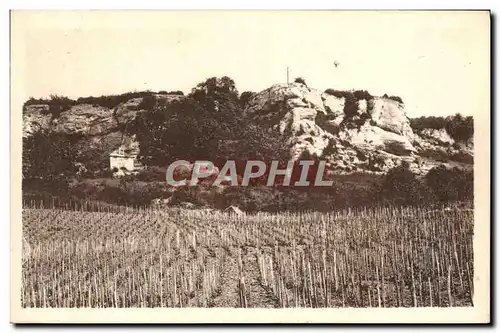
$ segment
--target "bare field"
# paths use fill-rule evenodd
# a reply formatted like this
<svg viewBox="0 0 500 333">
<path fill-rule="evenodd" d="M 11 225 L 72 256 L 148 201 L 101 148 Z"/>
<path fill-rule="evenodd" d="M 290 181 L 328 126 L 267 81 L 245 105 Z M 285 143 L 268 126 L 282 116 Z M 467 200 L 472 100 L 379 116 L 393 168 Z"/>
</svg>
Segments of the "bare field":
<svg viewBox="0 0 500 333">
<path fill-rule="evenodd" d="M 125 209 L 120 212 L 98 212 L 51 209 L 25 208 L 23 212 L 23 237 L 22 306 L 27 307 L 370 307 L 471 306 L 473 290 L 473 212 L 469 210 L 430 210 L 426 208 L 385 208 L 343 211 L 332 213 L 271 214 L 237 215 L 214 211 L 174 209 L 163 210 L 143 209 Z"/>
</svg>

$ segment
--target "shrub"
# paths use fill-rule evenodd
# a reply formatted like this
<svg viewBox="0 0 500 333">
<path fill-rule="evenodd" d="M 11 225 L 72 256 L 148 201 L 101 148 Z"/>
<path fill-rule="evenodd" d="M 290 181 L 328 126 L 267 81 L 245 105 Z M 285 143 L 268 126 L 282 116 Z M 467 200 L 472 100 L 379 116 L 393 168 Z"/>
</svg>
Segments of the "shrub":
<svg viewBox="0 0 500 333">
<path fill-rule="evenodd" d="M 22 161 L 22 170 L 23 178 L 28 179 L 46 179 L 44 180 L 68 179 L 76 175 L 79 169 L 77 163 L 77 152 L 75 148 L 75 143 L 79 138 L 76 136 L 71 136 L 42 130 L 34 133 L 30 137 L 23 138 Z"/>
<path fill-rule="evenodd" d="M 247 106 L 246 105 L 255 94 L 255 93 L 250 91 L 246 91 L 241 94 L 239 99 L 240 101 L 240 105 L 243 107 Z"/>
<path fill-rule="evenodd" d="M 419 155 L 423 157 L 426 157 L 439 162 L 448 162 L 450 159 L 450 155 L 444 151 L 440 150 L 429 149 L 425 149 L 420 152 Z"/>
<path fill-rule="evenodd" d="M 154 93 L 151 91 L 142 91 L 140 92 L 130 92 L 118 95 L 105 95 L 98 97 L 91 96 L 87 97 L 82 97 L 77 99 L 77 104 L 86 104 L 97 105 L 108 108 L 114 108 L 120 104 L 134 98 L 138 98 L 148 96 L 150 96 Z"/>
<path fill-rule="evenodd" d="M 123 194 L 124 199 L 128 205 L 139 206 L 146 206 L 150 204 L 153 198 L 162 197 L 165 192 L 166 184 L 157 182 L 149 182 L 133 181 L 131 182 L 126 182 L 121 184 L 120 188 Z"/>
<path fill-rule="evenodd" d="M 127 198 L 125 194 L 120 187 L 110 186 L 104 186 L 101 191 L 99 191 L 96 195 L 96 199 L 99 200 L 109 203 L 116 203 L 122 205 L 128 204 L 127 203 Z"/>
<path fill-rule="evenodd" d="M 95 199 L 97 194 L 101 189 L 101 188 L 98 183 L 88 181 L 84 181 L 76 184 L 71 187 L 69 191 L 70 195 L 75 198 L 80 199 L 86 199 L 88 200 Z"/>
<path fill-rule="evenodd" d="M 49 100 L 47 99 L 36 99 L 32 97 L 30 97 L 23 105 L 23 111 L 26 111 L 27 107 L 33 105 L 49 104 Z"/>
<path fill-rule="evenodd" d="M 439 130 L 444 128 L 449 135 L 456 141 L 461 142 L 465 142 L 469 140 L 473 137 L 474 131 L 473 117 L 471 116 L 465 117 L 459 114 L 453 116 L 443 117 L 436 117 L 432 116 L 428 117 L 422 117 L 410 119 L 410 124 L 413 130 L 418 131 L 429 128 Z"/>
<path fill-rule="evenodd" d="M 357 100 L 361 100 L 363 99 L 367 101 L 368 101 L 374 98 L 373 97 L 368 91 L 364 90 L 356 90 L 353 94 Z"/>
<path fill-rule="evenodd" d="M 407 162 L 399 166 L 391 169 L 386 175 L 380 189 L 381 198 L 385 201 L 397 205 L 420 205 L 432 201 L 432 192 L 409 170 Z"/>
<path fill-rule="evenodd" d="M 254 186 L 250 187 L 229 187 L 222 193 L 222 197 L 217 201 L 220 208 L 226 207 L 230 205 L 235 205 L 248 212 L 263 211 L 276 211 L 279 209 L 278 190 L 274 188 L 265 186 Z"/>
<path fill-rule="evenodd" d="M 467 117 L 463 117 L 461 114 L 457 114 L 452 117 L 448 117 L 448 120 L 445 126 L 446 130 L 451 137 L 458 142 L 465 142 L 473 137 L 474 131 L 473 119 L 471 116 Z"/>
<path fill-rule="evenodd" d="M 172 91 L 167 93 L 169 95 L 179 95 L 183 96 L 185 94 L 181 91 L 180 90 L 176 91 Z"/>
<path fill-rule="evenodd" d="M 357 149 L 356 150 L 356 154 L 357 158 L 361 161 L 365 161 L 368 160 L 368 156 L 363 152 Z"/>
<path fill-rule="evenodd" d="M 140 171 L 139 172 L 136 176 L 137 181 L 138 180 L 145 181 L 165 181 L 166 179 L 166 170 L 167 169 L 156 166 L 151 166 L 147 168 Z"/>
<path fill-rule="evenodd" d="M 140 103 L 139 102 L 138 108 L 144 110 L 150 111 L 156 106 L 157 102 L 156 97 L 153 95 L 146 95 L 146 97 L 145 95 Z"/>
<path fill-rule="evenodd" d="M 341 91 L 329 88 L 325 90 L 325 93 L 332 95 L 338 98 L 343 98 L 346 92 L 347 91 Z"/>
<path fill-rule="evenodd" d="M 171 92 L 164 90 L 160 90 L 162 91 L 158 91 L 158 94 L 167 95 L 184 95 L 184 92 L 180 91 L 181 90 L 175 91 L 169 91 Z"/>
<path fill-rule="evenodd" d="M 75 200 L 93 200 L 105 202 L 111 204 L 133 206 L 146 206 L 150 204 L 151 200 L 160 197 L 166 197 L 170 196 L 167 185 L 163 182 L 146 182 L 134 180 L 130 177 L 122 177 L 118 183 L 116 180 L 103 181 L 99 182 L 85 180 L 70 187 L 68 196 Z"/>
<path fill-rule="evenodd" d="M 92 176 L 95 178 L 111 178 L 113 175 L 113 170 L 108 169 L 104 169 L 102 170 L 98 170 L 92 173 Z M 116 171 L 118 171 L 117 169 Z"/>
<path fill-rule="evenodd" d="M 329 139 L 328 143 L 324 150 L 323 151 L 323 155 L 331 155 L 337 153 L 337 149 L 335 145 L 335 140 L 333 139 Z"/>
<path fill-rule="evenodd" d="M 371 117 L 369 113 L 361 113 L 363 114 L 359 115 L 359 119 L 357 116 L 354 122 L 357 126 L 361 126 L 367 122 L 367 120 L 371 119 Z"/>
<path fill-rule="evenodd" d="M 344 110 L 343 110 L 345 115 L 349 118 L 352 117 L 357 114 L 358 108 L 357 102 L 358 100 L 354 94 L 353 92 L 347 91 L 340 91 L 332 89 L 328 89 L 324 92 L 339 98 L 345 98 Z M 358 93 L 358 95 L 363 96 L 367 96 L 362 93 Z M 369 95 L 367 92 L 366 93 Z"/>
<path fill-rule="evenodd" d="M 302 84 L 306 86 L 307 86 L 306 82 L 305 81 L 302 77 L 299 77 L 295 78 L 294 82 L 297 83 Z"/>
<path fill-rule="evenodd" d="M 431 116 L 427 117 L 423 116 L 424 117 L 415 118 L 411 118 L 410 121 L 410 126 L 411 126 L 413 130 L 419 131 L 425 129 L 434 129 L 438 130 L 444 128 L 445 128 L 447 122 L 446 118 L 442 117 L 437 117 Z"/>
<path fill-rule="evenodd" d="M 333 118 L 333 114 L 326 114 L 326 115 L 320 112 L 317 112 L 315 119 L 315 123 L 323 129 L 328 132 L 334 134 L 338 134 L 339 130 L 339 126 L 334 123 L 329 122 Z"/>
<path fill-rule="evenodd" d="M 358 107 L 356 98 L 353 93 L 348 92 L 344 95 L 345 99 L 344 112 L 345 116 L 349 118 L 352 117 L 357 114 L 358 110 Z"/>
<path fill-rule="evenodd" d="M 53 118 L 58 118 L 62 112 L 69 110 L 77 102 L 65 96 L 55 95 L 51 95 L 49 99 L 36 99 L 31 97 L 29 100 L 24 103 L 23 107 L 23 111 L 26 111 L 27 107 L 31 105 L 48 105 L 48 111 L 41 113 L 44 114 L 51 114 Z"/>
<path fill-rule="evenodd" d="M 439 166 L 430 170 L 425 177 L 426 183 L 439 201 L 449 201 L 464 200 L 473 198 L 474 190 L 473 172 L 462 170 L 457 168 L 449 169 L 444 166 Z"/>
<path fill-rule="evenodd" d="M 173 194 L 171 203 L 174 205 L 178 205 L 183 202 L 188 202 L 192 203 L 196 205 L 202 205 L 203 203 L 201 199 L 199 193 L 200 195 L 199 187 L 197 186 L 185 186 L 178 188 L 176 192 Z"/>
<path fill-rule="evenodd" d="M 389 99 L 393 100 L 400 103 L 403 103 L 403 99 L 402 101 L 401 97 L 397 96 L 390 96 Z"/>
<path fill-rule="evenodd" d="M 463 152 L 459 152 L 450 156 L 450 160 L 462 163 L 469 164 L 473 164 L 474 162 L 474 157 L 471 155 L 467 153 Z"/>
</svg>

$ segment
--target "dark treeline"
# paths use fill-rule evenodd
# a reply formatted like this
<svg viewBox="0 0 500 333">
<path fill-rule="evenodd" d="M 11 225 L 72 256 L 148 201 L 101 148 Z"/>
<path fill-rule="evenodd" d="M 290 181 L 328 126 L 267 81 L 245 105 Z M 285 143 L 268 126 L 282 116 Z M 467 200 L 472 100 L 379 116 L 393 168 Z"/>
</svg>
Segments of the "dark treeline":
<svg viewBox="0 0 500 333">
<path fill-rule="evenodd" d="M 149 90 L 147 91 L 143 91 L 131 92 L 114 95 L 105 95 L 96 97 L 92 96 L 85 97 L 81 97 L 75 100 L 69 98 L 64 96 L 52 95 L 48 98 L 42 98 L 38 99 L 31 97 L 23 105 L 24 112 L 29 105 L 48 105 L 50 110 L 44 111 L 52 114 L 56 117 L 62 112 L 66 111 L 73 106 L 79 104 L 88 104 L 110 108 L 114 108 L 122 103 L 134 98 L 142 98 L 148 96 L 152 96 L 157 93 Z M 169 92 L 165 91 L 160 91 L 156 94 L 173 95 L 183 95 L 183 91 L 173 91 Z"/>
<path fill-rule="evenodd" d="M 474 129 L 473 117 L 469 116 L 465 117 L 460 114 L 457 114 L 453 116 L 444 117 L 426 116 L 410 119 L 410 124 L 413 130 L 417 132 L 427 129 L 445 129 L 448 134 L 457 142 L 465 142 L 473 137 Z"/>
</svg>

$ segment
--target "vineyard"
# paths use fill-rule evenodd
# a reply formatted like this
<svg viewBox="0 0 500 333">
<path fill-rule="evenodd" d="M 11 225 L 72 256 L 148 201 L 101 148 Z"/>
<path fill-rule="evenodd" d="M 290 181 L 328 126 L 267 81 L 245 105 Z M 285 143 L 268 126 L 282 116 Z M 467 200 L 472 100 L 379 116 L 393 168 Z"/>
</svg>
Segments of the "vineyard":
<svg viewBox="0 0 500 333">
<path fill-rule="evenodd" d="M 431 210 L 427 208 L 381 208 L 350 210 L 328 213 L 294 213 L 239 215 L 216 211 L 171 208 L 166 210 L 142 209 L 125 209 L 118 211 L 79 211 L 26 207 L 23 211 L 23 261 L 21 301 L 24 307 L 300 307 L 375 307 L 472 306 L 473 280 L 473 212 L 469 210 Z"/>
</svg>

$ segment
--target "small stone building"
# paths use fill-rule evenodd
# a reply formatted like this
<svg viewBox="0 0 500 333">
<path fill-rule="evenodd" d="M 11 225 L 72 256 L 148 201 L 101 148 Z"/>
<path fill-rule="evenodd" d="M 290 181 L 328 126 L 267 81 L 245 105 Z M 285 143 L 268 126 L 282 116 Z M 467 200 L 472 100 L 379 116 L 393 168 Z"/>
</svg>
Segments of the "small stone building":
<svg viewBox="0 0 500 333">
<path fill-rule="evenodd" d="M 110 169 L 112 170 L 116 168 L 116 169 L 120 170 L 124 168 L 125 169 L 129 171 L 134 171 L 136 167 L 136 165 L 137 155 L 133 154 L 129 154 L 119 149 L 114 151 L 110 154 Z"/>
<path fill-rule="evenodd" d="M 139 147 L 138 143 L 134 142 L 133 138 L 124 138 L 121 145 L 109 155 L 110 161 L 110 169 L 112 170 L 116 169 L 122 174 L 136 172 L 143 168 L 142 164 L 138 161 Z"/>
</svg>

